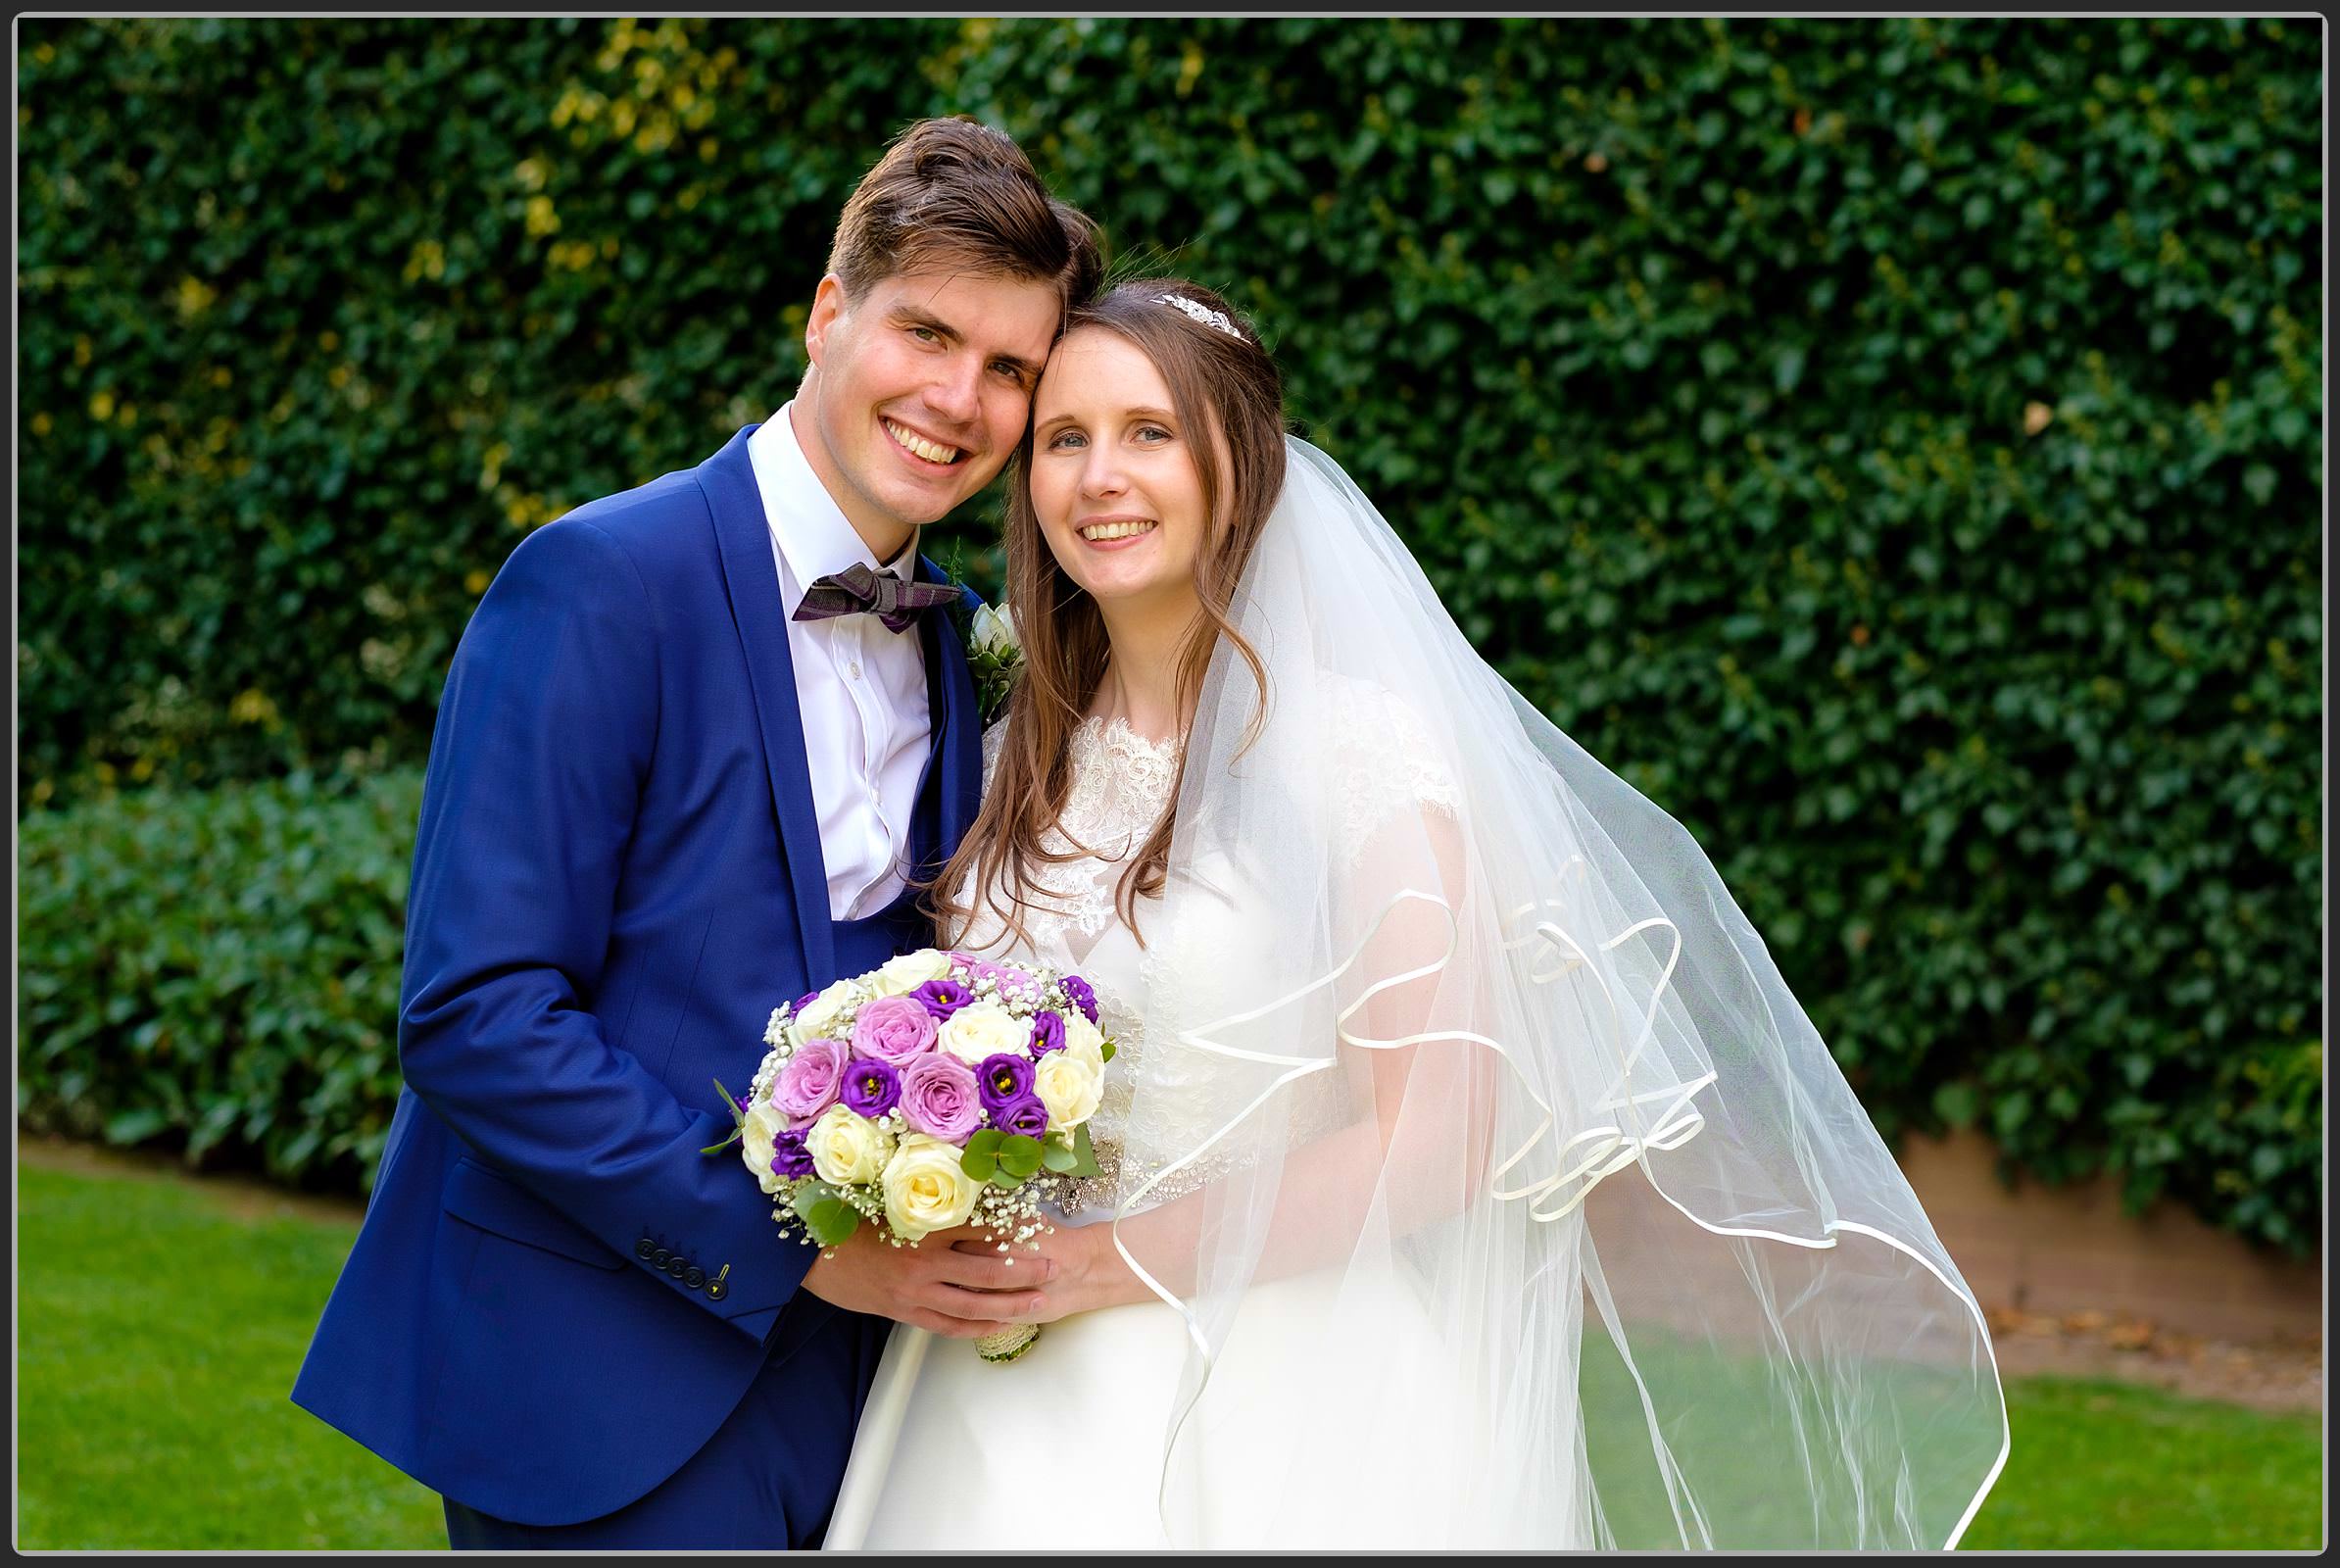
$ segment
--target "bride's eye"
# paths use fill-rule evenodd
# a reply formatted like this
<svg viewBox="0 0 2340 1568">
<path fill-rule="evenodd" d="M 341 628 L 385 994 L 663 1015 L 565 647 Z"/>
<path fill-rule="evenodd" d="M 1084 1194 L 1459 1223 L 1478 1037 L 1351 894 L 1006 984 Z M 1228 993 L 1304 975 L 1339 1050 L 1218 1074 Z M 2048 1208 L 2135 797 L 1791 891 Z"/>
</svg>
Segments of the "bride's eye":
<svg viewBox="0 0 2340 1568">
<path fill-rule="evenodd" d="M 1049 439 L 1046 451 L 1069 450 L 1073 444 L 1085 444 L 1085 439 L 1080 432 L 1073 430 L 1066 430 Z"/>
<path fill-rule="evenodd" d="M 1172 433 L 1161 426 L 1148 424 L 1140 426 L 1136 433 L 1140 439 L 1157 443 L 1174 439 Z"/>
</svg>

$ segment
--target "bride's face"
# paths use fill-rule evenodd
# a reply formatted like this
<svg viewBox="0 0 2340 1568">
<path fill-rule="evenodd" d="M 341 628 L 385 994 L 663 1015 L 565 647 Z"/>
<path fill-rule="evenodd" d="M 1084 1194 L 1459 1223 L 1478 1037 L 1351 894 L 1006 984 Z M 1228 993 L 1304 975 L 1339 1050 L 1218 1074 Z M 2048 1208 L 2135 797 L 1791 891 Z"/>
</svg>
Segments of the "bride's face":
<svg viewBox="0 0 2340 1568">
<path fill-rule="evenodd" d="M 1173 411 L 1171 393 L 1151 360 L 1116 332 L 1086 326 L 1064 336 L 1051 356 L 1035 398 L 1031 492 L 1035 512 L 1051 553 L 1072 580 L 1099 602 L 1194 597 L 1194 560 L 1207 541 L 1208 526 L 1193 442 L 1206 437 L 1184 426 Z"/>
</svg>

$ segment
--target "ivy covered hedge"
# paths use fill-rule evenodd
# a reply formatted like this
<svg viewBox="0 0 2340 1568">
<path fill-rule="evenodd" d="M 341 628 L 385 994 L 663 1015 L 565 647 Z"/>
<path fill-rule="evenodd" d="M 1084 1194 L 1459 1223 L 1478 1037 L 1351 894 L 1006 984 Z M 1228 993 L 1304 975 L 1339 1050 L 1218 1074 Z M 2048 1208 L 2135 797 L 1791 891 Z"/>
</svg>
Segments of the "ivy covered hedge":
<svg viewBox="0 0 2340 1568">
<path fill-rule="evenodd" d="M 22 795 L 40 811 L 158 783 L 200 786 L 306 769 L 357 779 L 420 760 L 453 640 L 518 535 L 591 496 L 692 463 L 787 397 L 836 208 L 890 132 L 918 114 L 964 111 L 1008 128 L 1125 255 L 1152 247 L 1255 312 L 1285 363 L 1296 412 L 1414 544 L 1464 627 L 1518 687 L 1691 826 L 1708 846 L 1885 1130 L 1978 1121 L 2017 1164 L 2052 1181 L 2116 1168 L 2139 1201 L 2166 1190 L 2250 1237 L 2302 1249 L 2319 1232 L 2320 34 L 2313 21 L 25 21 L 21 65 Z M 986 501 L 956 550 L 979 586 L 997 582 Z"/>
</svg>

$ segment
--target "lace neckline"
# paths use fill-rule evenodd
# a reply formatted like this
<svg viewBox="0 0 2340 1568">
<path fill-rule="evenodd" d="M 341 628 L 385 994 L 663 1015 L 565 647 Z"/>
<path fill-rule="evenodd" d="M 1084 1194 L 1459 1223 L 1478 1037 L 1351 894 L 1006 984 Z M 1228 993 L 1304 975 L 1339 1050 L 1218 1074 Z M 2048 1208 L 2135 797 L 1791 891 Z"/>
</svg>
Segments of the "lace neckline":
<svg viewBox="0 0 2340 1568">
<path fill-rule="evenodd" d="M 1075 741 L 1102 751 L 1120 760 L 1136 760 L 1174 770 L 1183 747 L 1183 737 L 1158 743 L 1135 730 L 1126 719 L 1117 715 L 1107 718 L 1091 715 L 1084 718 L 1073 732 Z"/>
</svg>

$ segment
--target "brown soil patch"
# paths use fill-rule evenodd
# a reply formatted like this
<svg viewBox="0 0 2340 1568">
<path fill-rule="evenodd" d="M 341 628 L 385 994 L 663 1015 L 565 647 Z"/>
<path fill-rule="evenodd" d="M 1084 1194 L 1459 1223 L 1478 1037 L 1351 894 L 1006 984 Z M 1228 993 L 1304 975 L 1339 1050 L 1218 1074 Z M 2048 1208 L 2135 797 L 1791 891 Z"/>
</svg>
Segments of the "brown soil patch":
<svg viewBox="0 0 2340 1568">
<path fill-rule="evenodd" d="M 2037 1375 L 2110 1379 L 2148 1385 L 2186 1396 L 2226 1401 L 2266 1410 L 2320 1410 L 2324 1398 L 2319 1333 L 2240 1344 L 2164 1331 L 2148 1320 L 2086 1310 L 2055 1316 L 2001 1309 L 1988 1314 L 2001 1375 L 2009 1379 Z"/>
</svg>

